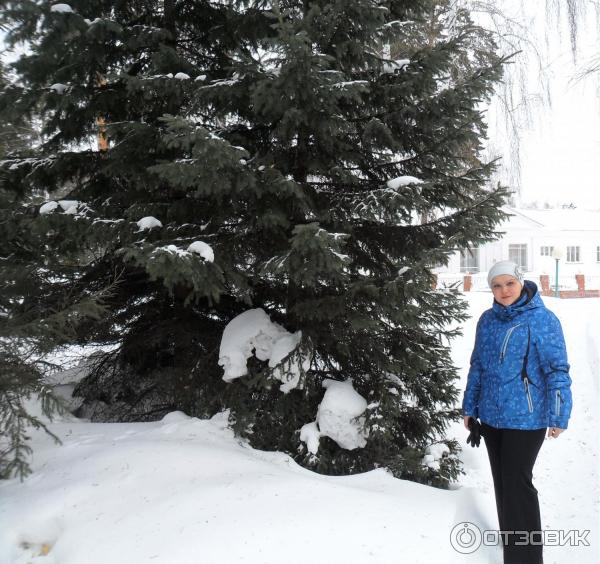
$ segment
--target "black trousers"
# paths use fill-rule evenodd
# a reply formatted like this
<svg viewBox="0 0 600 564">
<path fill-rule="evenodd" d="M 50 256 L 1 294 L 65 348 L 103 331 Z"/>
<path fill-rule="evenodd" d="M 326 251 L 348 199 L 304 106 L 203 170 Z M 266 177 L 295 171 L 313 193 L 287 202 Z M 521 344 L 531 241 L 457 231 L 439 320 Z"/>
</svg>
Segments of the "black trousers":
<svg viewBox="0 0 600 564">
<path fill-rule="evenodd" d="M 498 429 L 483 423 L 481 430 L 489 457 L 494 485 L 500 531 L 541 531 L 530 535 L 502 534 L 504 557 L 504 564 L 543 564 L 541 521 L 537 491 L 532 482 L 532 470 L 546 433 L 546 428 L 533 430 Z"/>
</svg>

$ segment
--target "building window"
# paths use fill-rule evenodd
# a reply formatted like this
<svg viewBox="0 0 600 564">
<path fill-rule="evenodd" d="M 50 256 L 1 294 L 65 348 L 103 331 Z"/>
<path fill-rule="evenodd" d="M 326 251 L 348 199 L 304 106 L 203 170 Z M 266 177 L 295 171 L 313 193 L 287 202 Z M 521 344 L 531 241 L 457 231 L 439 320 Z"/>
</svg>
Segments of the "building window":
<svg viewBox="0 0 600 564">
<path fill-rule="evenodd" d="M 461 272 L 470 273 L 474 273 L 479 272 L 480 267 L 479 264 L 479 249 L 477 248 L 475 249 L 462 249 L 460 256 L 460 268 Z"/>
<path fill-rule="evenodd" d="M 551 257 L 554 250 L 554 247 L 552 246 L 541 246 L 540 249 L 540 255 L 543 256 L 549 256 Z"/>
<path fill-rule="evenodd" d="M 528 271 L 527 256 L 527 244 L 509 244 L 509 259 L 519 265 L 523 271 Z"/>
<path fill-rule="evenodd" d="M 580 247 L 578 246 L 567 246 L 566 262 L 580 262 Z"/>
</svg>

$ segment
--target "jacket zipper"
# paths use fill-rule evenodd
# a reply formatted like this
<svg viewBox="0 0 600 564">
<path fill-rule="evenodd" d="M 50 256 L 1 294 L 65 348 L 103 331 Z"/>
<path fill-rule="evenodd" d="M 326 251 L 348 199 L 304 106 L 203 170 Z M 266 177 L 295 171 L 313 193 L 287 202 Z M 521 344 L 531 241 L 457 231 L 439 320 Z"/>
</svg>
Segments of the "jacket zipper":
<svg viewBox="0 0 600 564">
<path fill-rule="evenodd" d="M 502 347 L 501 350 L 500 359 L 501 363 L 504 360 L 510 337 L 515 329 L 521 325 L 522 324 L 518 324 L 508 329 L 508 330 L 503 341 Z"/>
<path fill-rule="evenodd" d="M 560 416 L 561 407 L 562 399 L 560 392 L 560 390 L 556 390 L 556 401 L 555 410 L 556 416 Z"/>
<path fill-rule="evenodd" d="M 528 407 L 530 413 L 534 412 L 533 411 L 533 405 L 531 396 L 529 388 L 529 381 L 527 377 L 523 379 L 523 380 L 527 397 Z"/>
</svg>

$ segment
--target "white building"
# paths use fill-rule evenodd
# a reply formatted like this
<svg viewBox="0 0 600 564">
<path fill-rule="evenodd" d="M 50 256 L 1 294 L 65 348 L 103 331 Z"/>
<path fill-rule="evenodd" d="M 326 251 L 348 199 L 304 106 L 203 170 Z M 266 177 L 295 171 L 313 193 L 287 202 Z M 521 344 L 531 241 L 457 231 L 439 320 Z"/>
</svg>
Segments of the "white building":
<svg viewBox="0 0 600 564">
<path fill-rule="evenodd" d="M 496 261 L 509 259 L 519 264 L 531 279 L 541 274 L 549 274 L 554 285 L 556 262 L 553 253 L 556 248 L 562 255 L 559 261 L 559 284 L 567 287 L 575 284 L 575 274 L 585 274 L 587 288 L 600 288 L 600 211 L 591 211 L 575 209 L 558 209 L 538 210 L 507 208 L 503 209 L 512 216 L 497 228 L 505 234 L 498 240 L 473 249 L 457 252 L 451 259 L 447 266 L 435 270 L 441 274 L 450 274 L 487 272 Z"/>
</svg>

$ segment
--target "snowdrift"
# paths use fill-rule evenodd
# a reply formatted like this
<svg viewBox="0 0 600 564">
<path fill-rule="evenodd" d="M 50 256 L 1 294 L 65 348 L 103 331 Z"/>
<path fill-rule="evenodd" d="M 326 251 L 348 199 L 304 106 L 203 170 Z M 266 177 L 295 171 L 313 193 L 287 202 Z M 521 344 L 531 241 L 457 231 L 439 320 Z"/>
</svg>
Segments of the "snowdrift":
<svg viewBox="0 0 600 564">
<path fill-rule="evenodd" d="M 285 454 L 255 451 L 233 437 L 226 425 L 226 413 L 202 422 L 175 411 L 158 423 L 94 424 L 71 418 L 52 423 L 52 430 L 64 440 L 59 448 L 42 433 L 34 435 L 33 475 L 22 483 L 16 480 L 0 483 L 0 564 L 175 564 L 266 564 L 334 563 L 345 564 L 427 564 L 438 562 L 501 563 L 501 550 L 496 546 L 483 546 L 472 554 L 461 555 L 450 546 L 451 528 L 468 521 L 483 529 L 496 529 L 493 490 L 485 450 L 467 447 L 465 430 L 459 422 L 448 433 L 461 441 L 466 473 L 453 490 L 446 491 L 395 479 L 383 470 L 347 477 L 325 477 L 300 468 Z M 541 499 L 544 528 L 590 530 L 588 546 L 545 547 L 546 563 L 560 563 L 576 558 L 579 564 L 599 562 L 598 541 L 600 502 L 598 475 L 597 407 L 600 397 L 600 300 L 561 301 L 545 299 L 563 322 L 572 366 L 574 413 L 568 431 L 556 440 L 545 440 L 533 477 Z M 454 344 L 453 351 L 464 381 L 477 318 L 490 303 L 490 293 L 468 295 L 474 318 L 465 326 L 465 336 Z"/>
</svg>

